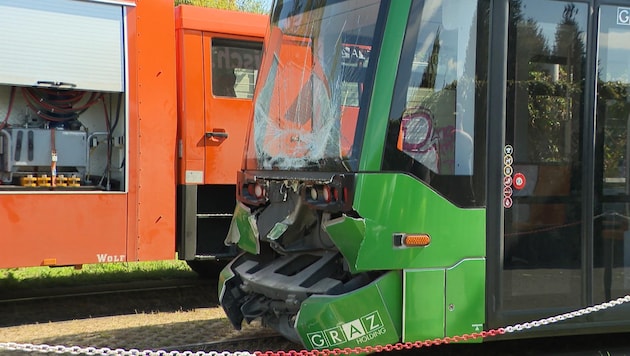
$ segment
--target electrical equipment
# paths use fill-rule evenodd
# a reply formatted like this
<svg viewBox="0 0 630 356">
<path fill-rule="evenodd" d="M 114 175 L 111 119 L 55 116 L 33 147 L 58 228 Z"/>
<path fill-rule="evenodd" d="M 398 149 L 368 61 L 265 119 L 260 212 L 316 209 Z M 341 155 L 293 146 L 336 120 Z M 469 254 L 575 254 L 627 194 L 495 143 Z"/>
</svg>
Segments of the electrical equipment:
<svg viewBox="0 0 630 356">
<path fill-rule="evenodd" d="M 13 176 L 25 177 L 30 176 L 39 176 L 43 174 L 52 175 L 51 168 L 53 162 L 52 151 L 56 152 L 56 171 L 61 172 L 69 172 L 65 175 L 74 174 L 79 177 L 85 177 L 89 164 L 87 144 L 87 134 L 83 131 L 70 131 L 50 129 L 28 128 L 11 128 L 3 130 L 9 135 L 4 135 L 2 150 L 4 158 L 0 169 L 4 174 L 4 182 L 9 183 L 13 180 Z M 26 186 L 30 186 L 30 180 L 27 180 Z"/>
</svg>

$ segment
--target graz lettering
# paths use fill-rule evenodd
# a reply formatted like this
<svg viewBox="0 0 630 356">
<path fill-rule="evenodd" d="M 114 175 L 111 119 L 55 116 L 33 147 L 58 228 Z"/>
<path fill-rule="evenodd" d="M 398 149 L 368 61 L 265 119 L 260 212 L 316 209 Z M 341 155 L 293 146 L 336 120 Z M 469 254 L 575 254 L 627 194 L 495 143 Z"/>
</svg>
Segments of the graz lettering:
<svg viewBox="0 0 630 356">
<path fill-rule="evenodd" d="M 386 333 L 387 331 L 382 322 L 382 320 L 377 310 L 364 316 L 332 328 L 307 334 L 307 337 L 313 348 L 327 348 L 352 341 L 355 341 L 357 345 L 364 343 Z"/>
</svg>

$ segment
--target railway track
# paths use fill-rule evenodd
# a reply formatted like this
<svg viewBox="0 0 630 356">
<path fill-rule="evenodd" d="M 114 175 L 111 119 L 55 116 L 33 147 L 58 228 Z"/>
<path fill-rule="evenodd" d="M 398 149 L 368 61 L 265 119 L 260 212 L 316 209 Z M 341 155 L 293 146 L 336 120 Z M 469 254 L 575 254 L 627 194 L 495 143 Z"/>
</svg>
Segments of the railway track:
<svg viewBox="0 0 630 356">
<path fill-rule="evenodd" d="M 0 290 L 0 342 L 106 348 L 167 350 L 172 351 L 215 351 L 300 349 L 299 345 L 292 344 L 273 331 L 256 324 L 245 326 L 242 331 L 234 330 L 218 304 L 216 280 L 190 279 L 156 281 L 152 280 L 137 280 L 127 283 L 120 283 L 35 289 Z M 2 355 L 28 355 L 21 351 L 2 351 Z"/>
<path fill-rule="evenodd" d="M 92 285 L 85 285 L 61 287 L 45 288 L 32 288 L 0 291 L 0 304 L 12 303 L 60 298 L 81 297 L 122 293 L 133 293 L 155 291 L 163 291 L 190 288 L 197 288 L 205 286 L 216 281 L 203 280 L 199 279 L 174 279 L 170 280 L 145 280 L 121 283 L 112 283 Z"/>
<path fill-rule="evenodd" d="M 21 288 L 0 291 L 0 327 L 6 327 L 37 323 L 43 323 L 90 318 L 144 313 L 167 312 L 217 307 L 216 281 L 191 278 L 187 279 L 151 280 L 136 280 L 129 282 L 92 285 L 78 285 L 48 288 Z"/>
</svg>

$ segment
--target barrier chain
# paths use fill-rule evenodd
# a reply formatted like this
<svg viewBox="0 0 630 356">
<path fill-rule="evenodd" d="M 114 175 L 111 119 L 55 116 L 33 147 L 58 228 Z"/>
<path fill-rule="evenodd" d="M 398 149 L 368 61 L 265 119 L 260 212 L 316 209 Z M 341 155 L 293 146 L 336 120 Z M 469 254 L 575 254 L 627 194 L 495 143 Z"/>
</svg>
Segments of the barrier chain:
<svg viewBox="0 0 630 356">
<path fill-rule="evenodd" d="M 80 355 L 109 355 L 132 356 L 262 356 L 309 356 L 346 355 L 387 351 L 402 350 L 441 345 L 481 338 L 486 338 L 504 334 L 517 332 L 555 323 L 589 314 L 630 302 L 630 294 L 620 298 L 574 311 L 534 321 L 517 324 L 491 330 L 414 342 L 408 342 L 375 346 L 348 348 L 341 348 L 319 350 L 262 351 L 249 352 L 243 351 L 232 352 L 178 351 L 123 349 L 117 349 L 74 346 L 70 347 L 58 345 L 52 346 L 43 344 L 39 345 L 12 343 L 0 343 L 0 350 Z"/>
</svg>

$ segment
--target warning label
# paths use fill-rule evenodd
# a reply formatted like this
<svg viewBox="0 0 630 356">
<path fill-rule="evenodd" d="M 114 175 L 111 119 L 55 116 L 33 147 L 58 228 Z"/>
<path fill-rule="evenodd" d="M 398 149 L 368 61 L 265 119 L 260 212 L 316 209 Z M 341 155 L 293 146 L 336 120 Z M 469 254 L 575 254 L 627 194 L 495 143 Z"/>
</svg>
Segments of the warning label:
<svg viewBox="0 0 630 356">
<path fill-rule="evenodd" d="M 340 325 L 336 327 L 316 332 L 308 333 L 307 337 L 313 348 L 329 348 L 336 345 L 343 344 L 347 342 L 354 341 L 358 344 L 364 343 L 386 333 L 386 329 L 383 324 L 380 315 L 377 310 L 364 316 Z"/>
</svg>

